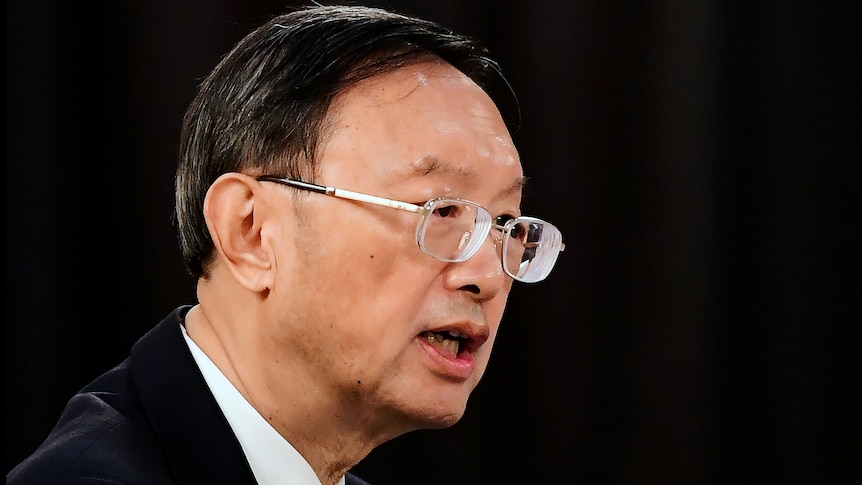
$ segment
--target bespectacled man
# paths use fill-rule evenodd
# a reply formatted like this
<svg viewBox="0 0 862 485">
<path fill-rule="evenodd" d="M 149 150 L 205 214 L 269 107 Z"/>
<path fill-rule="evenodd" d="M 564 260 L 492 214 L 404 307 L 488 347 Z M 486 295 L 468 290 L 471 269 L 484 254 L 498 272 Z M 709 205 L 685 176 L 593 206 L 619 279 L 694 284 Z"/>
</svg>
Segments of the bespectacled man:
<svg viewBox="0 0 862 485">
<path fill-rule="evenodd" d="M 135 345 L 128 359 L 73 397 L 57 427 L 40 448 L 7 476 L 7 483 L 92 481 L 102 483 L 223 483 L 362 484 L 349 470 L 380 444 L 412 430 L 452 426 L 462 417 L 468 398 L 485 371 L 513 281 L 536 283 L 547 277 L 564 246 L 560 232 L 553 224 L 520 213 L 525 176 L 507 125 L 489 86 L 503 79 L 496 65 L 476 43 L 428 21 L 363 7 L 315 6 L 276 17 L 241 40 L 204 81 L 185 118 L 176 183 L 178 228 L 185 262 L 197 282 L 197 304 L 180 306 Z"/>
</svg>

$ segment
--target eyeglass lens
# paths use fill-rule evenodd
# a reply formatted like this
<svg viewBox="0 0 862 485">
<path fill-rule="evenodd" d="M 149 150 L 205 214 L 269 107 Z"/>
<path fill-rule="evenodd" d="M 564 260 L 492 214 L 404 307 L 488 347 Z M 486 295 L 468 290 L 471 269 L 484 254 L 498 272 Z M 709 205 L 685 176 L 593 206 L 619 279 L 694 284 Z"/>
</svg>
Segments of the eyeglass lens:
<svg viewBox="0 0 862 485">
<path fill-rule="evenodd" d="M 433 201 L 426 206 L 429 210 L 419 232 L 420 239 L 419 243 L 429 254 L 439 259 L 450 262 L 464 261 L 471 256 L 484 240 L 490 230 L 491 216 L 480 206 L 460 201 L 443 199 Z"/>
<path fill-rule="evenodd" d="M 420 246 L 426 253 L 440 260 L 451 262 L 459 262 L 470 258 L 484 241 L 490 230 L 492 222 L 490 214 L 482 207 L 466 201 L 443 199 L 429 202 L 426 207 L 429 211 L 416 231 Z M 527 217 L 520 217 L 506 222 L 502 229 L 503 235 L 502 258 L 505 271 L 515 279 L 526 282 L 535 282 L 544 279 L 553 267 L 558 255 L 561 238 L 559 232 L 554 226 L 539 219 Z"/>
<path fill-rule="evenodd" d="M 558 256 L 561 240 L 561 234 L 554 226 L 541 220 L 528 217 L 520 217 L 506 223 L 504 231 L 505 236 L 503 244 L 504 263 L 506 271 L 515 278 L 527 282 L 535 282 L 544 279 L 550 272 Z"/>
</svg>

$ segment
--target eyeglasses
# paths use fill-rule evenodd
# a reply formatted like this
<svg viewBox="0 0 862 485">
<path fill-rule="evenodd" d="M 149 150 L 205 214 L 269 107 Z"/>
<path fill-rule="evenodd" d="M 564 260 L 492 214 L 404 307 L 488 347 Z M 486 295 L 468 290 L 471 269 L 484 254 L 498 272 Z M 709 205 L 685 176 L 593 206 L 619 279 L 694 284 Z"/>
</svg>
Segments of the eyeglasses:
<svg viewBox="0 0 862 485">
<path fill-rule="evenodd" d="M 503 216 L 493 219 L 487 209 L 473 202 L 456 198 L 438 197 L 419 205 L 297 180 L 272 176 L 259 176 L 257 181 L 272 182 L 325 195 L 418 213 L 420 217 L 415 230 L 415 240 L 424 253 L 443 262 L 463 262 L 475 255 L 493 228 L 502 232 L 502 243 L 501 260 L 504 271 L 515 280 L 527 283 L 534 283 L 545 279 L 551 271 L 560 253 L 565 248 L 560 231 L 553 225 L 540 219 L 525 216 L 510 218 Z"/>
</svg>

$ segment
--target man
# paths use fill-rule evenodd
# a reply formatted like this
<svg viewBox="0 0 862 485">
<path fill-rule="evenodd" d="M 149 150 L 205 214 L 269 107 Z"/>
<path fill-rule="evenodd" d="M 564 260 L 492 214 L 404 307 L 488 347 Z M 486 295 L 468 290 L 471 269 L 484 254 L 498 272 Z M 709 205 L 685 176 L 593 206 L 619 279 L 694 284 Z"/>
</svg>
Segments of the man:
<svg viewBox="0 0 862 485">
<path fill-rule="evenodd" d="M 535 283 L 546 277 L 563 247 L 559 230 L 542 220 L 519 216 L 524 174 L 508 129 L 484 83 L 503 80 L 495 65 L 475 43 L 430 22 L 363 7 L 310 7 L 275 18 L 241 40 L 204 81 L 185 118 L 176 183 L 176 216 L 184 260 L 198 284 L 198 304 L 178 307 L 134 346 L 128 359 L 73 396 L 53 432 L 35 453 L 7 475 L 7 483 L 219 483 L 362 484 L 349 470 L 379 444 L 415 429 L 450 427 L 462 417 L 469 396 L 484 372 L 513 280 Z"/>
</svg>

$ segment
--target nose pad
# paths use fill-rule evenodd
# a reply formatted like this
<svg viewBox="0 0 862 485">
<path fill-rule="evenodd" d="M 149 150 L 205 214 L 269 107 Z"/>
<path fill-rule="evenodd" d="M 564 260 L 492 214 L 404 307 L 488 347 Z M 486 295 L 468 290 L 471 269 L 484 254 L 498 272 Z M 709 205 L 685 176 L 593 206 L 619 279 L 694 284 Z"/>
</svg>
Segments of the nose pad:
<svg viewBox="0 0 862 485">
<path fill-rule="evenodd" d="M 503 243 L 502 238 L 495 235 L 494 231 L 491 231 L 488 236 L 491 239 L 491 243 L 493 248 L 494 258 L 493 258 L 500 267 L 502 273 L 502 260 Z M 480 248 L 480 252 L 484 249 Z"/>
<path fill-rule="evenodd" d="M 463 250 L 469 240 L 471 236 L 471 232 L 465 232 L 461 237 L 459 241 L 458 248 L 458 250 Z"/>
</svg>

